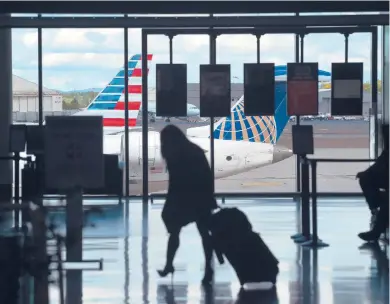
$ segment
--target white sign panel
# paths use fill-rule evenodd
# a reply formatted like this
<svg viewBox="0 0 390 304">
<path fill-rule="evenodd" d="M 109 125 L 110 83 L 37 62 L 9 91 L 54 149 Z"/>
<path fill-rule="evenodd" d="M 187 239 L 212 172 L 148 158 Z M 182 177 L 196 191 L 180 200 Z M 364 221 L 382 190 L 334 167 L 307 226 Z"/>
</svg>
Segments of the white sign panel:
<svg viewBox="0 0 390 304">
<path fill-rule="evenodd" d="M 361 98 L 361 81 L 358 79 L 336 79 L 338 80 L 334 80 L 334 98 L 339 99 L 346 99 L 350 98 L 354 99 Z"/>
<path fill-rule="evenodd" d="M 98 188 L 104 186 L 104 169 L 103 146 L 103 124 L 101 116 L 46 116 L 45 137 L 45 177 L 46 187 L 57 189 L 69 189 L 77 186 L 85 188 Z"/>
</svg>

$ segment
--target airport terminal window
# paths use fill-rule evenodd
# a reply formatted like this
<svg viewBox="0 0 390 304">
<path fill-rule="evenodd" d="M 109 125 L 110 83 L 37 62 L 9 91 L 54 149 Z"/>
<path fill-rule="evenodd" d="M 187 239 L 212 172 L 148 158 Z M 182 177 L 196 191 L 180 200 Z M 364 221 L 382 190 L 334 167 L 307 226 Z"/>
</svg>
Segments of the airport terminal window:
<svg viewBox="0 0 390 304">
<path fill-rule="evenodd" d="M 248 37 L 248 47 L 253 59 L 248 60 L 241 47 L 231 47 L 237 36 L 231 37 L 220 36 L 217 45 L 217 63 L 230 64 L 233 77 L 231 96 L 232 113 L 227 117 L 215 118 L 213 137 L 215 141 L 215 154 L 216 192 L 294 192 L 296 183 L 296 167 L 295 158 L 281 148 L 291 148 L 291 127 L 295 122 L 295 117 L 286 117 L 286 82 L 278 78 L 275 93 L 279 111 L 277 117 L 245 117 L 242 102 L 237 103 L 243 94 L 242 74 L 244 62 L 256 60 L 256 45 L 254 37 Z M 104 114 L 105 133 L 113 136 L 105 137 L 108 141 L 112 139 L 114 144 L 107 145 L 107 150 L 116 150 L 115 146 L 121 142 L 115 139 L 117 127 L 123 130 L 124 116 L 114 116 L 124 109 L 123 29 L 63 29 L 43 29 L 43 84 L 44 88 L 43 115 L 85 115 Z M 187 46 L 193 37 L 182 35 L 175 37 L 174 58 L 186 57 L 188 81 L 188 117 L 156 117 L 155 80 L 156 63 L 169 63 L 169 45 L 167 37 L 148 37 L 149 60 L 148 114 L 149 139 L 149 193 L 166 192 L 166 167 L 160 156 L 159 131 L 168 123 L 175 124 L 192 137 L 197 137 L 204 149 L 209 151 L 210 141 L 210 120 L 199 116 L 199 64 L 208 64 L 208 35 L 199 35 L 197 43 L 189 53 Z M 368 123 L 359 118 L 343 117 L 330 117 L 330 92 L 320 95 L 320 115 L 302 117 L 302 124 L 313 124 L 315 133 L 316 157 L 340 157 L 357 152 L 356 157 L 365 158 L 367 154 Z M 134 128 L 129 136 L 130 158 L 134 157 L 130 163 L 130 195 L 142 195 L 142 135 L 140 131 L 142 124 L 140 77 L 140 47 L 134 47 L 134 41 L 140 41 L 140 30 L 129 31 L 129 71 L 135 71 L 129 80 L 129 126 Z M 13 76 L 14 93 L 23 91 L 21 96 L 14 99 L 14 117 L 17 122 L 38 122 L 37 73 L 31 74 L 24 70 L 21 77 Z M 294 35 L 268 35 L 269 48 L 261 48 L 261 57 L 263 61 L 285 63 L 294 61 Z M 25 44 L 20 55 L 20 43 L 27 38 L 34 42 L 38 31 L 13 30 L 14 57 L 15 63 L 26 54 L 30 55 L 32 63 L 37 56 L 37 44 Z M 323 177 L 318 184 L 319 192 L 330 192 L 335 188 L 326 180 L 345 176 L 345 166 L 320 166 L 317 172 Z M 383 83 L 388 84 L 388 26 L 382 39 L 386 40 L 383 63 L 386 67 Z M 104 38 L 113 53 L 95 52 L 100 46 L 98 40 Z M 318 34 L 306 38 L 305 46 L 317 46 L 320 40 Z M 311 62 L 321 62 L 322 51 L 307 54 Z M 359 191 L 358 184 L 353 181 L 342 189 L 348 192 Z M 351 58 L 355 56 L 354 51 L 359 49 L 359 41 L 350 39 Z M 388 115 L 388 86 L 384 86 L 387 109 L 383 113 Z M 68 55 L 59 43 L 63 43 L 75 52 Z M 340 47 L 344 46 L 343 36 L 334 34 L 328 37 L 338 37 Z M 331 58 L 319 68 L 330 70 L 331 63 Z M 82 45 L 78 44 L 79 39 L 89 42 Z M 348 176 L 357 170 L 350 168 Z M 14 69 L 19 72 L 18 65 L 14 63 Z M 272 148 L 271 144 L 277 144 L 278 148 Z M 117 149 L 124 151 L 124 145 Z M 283 47 L 278 46 L 283 40 Z"/>
<path fill-rule="evenodd" d="M 389 122 L 389 26 L 384 26 L 383 29 L 383 35 L 382 46 L 383 50 L 382 59 L 382 72 L 383 70 L 382 83 L 383 105 L 383 118 L 384 122 Z"/>
</svg>

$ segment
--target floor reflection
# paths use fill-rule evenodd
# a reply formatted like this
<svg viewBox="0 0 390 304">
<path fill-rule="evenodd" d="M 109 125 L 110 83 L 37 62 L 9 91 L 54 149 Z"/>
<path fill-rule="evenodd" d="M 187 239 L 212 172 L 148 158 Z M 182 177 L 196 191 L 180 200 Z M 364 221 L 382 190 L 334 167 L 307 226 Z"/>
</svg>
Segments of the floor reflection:
<svg viewBox="0 0 390 304">
<path fill-rule="evenodd" d="M 231 292 L 230 284 L 219 284 L 217 283 L 207 288 L 203 288 L 199 286 L 199 289 L 191 288 L 187 285 L 158 285 L 157 290 L 157 303 L 171 304 L 188 303 L 195 303 L 195 296 L 196 298 L 196 303 L 209 304 L 222 304 L 226 303 L 245 304 L 256 304 L 260 303 L 269 304 L 273 304 L 278 303 L 278 297 L 276 288 L 266 291 L 239 291 L 237 295 L 232 295 Z M 189 296 L 193 300 L 189 300 Z"/>
<path fill-rule="evenodd" d="M 175 263 L 176 270 L 174 278 L 159 278 L 156 272 L 164 263 L 167 236 L 160 217 L 161 206 L 152 205 L 147 211 L 141 204 L 132 204 L 128 207 L 111 207 L 102 217 L 96 216 L 92 219 L 96 228 L 85 228 L 84 259 L 104 259 L 104 269 L 100 272 L 85 272 L 83 276 L 83 303 L 190 304 L 270 303 L 293 304 L 326 304 L 351 303 L 356 304 L 389 303 L 388 257 L 387 246 L 361 244 L 355 234 L 367 228 L 369 216 L 363 203 L 332 202 L 319 204 L 319 230 L 321 239 L 330 243 L 330 247 L 315 251 L 308 249 L 302 249 L 291 241 L 289 236 L 296 231 L 296 209 L 294 204 L 290 203 L 275 204 L 275 201 L 262 200 L 262 204 L 245 204 L 240 207 L 248 216 L 257 232 L 261 232 L 263 238 L 280 261 L 280 271 L 276 287 L 270 291 L 242 292 L 232 268 L 228 265 L 215 265 L 215 282 L 212 288 L 206 290 L 202 288 L 200 282 L 203 275 L 203 256 L 201 244 L 195 227 L 189 226 L 184 229 L 181 238 L 181 245 Z M 51 291 L 52 303 L 57 303 L 58 291 L 52 286 Z M 345 213 L 353 220 L 345 224 Z"/>
</svg>

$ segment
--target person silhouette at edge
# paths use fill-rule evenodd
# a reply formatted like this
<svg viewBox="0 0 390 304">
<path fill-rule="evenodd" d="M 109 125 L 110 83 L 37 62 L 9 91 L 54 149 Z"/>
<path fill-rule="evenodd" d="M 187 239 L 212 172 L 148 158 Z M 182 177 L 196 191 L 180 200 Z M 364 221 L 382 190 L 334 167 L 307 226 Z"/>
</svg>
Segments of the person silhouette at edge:
<svg viewBox="0 0 390 304">
<path fill-rule="evenodd" d="M 191 223 L 195 222 L 202 241 L 205 258 L 205 272 L 202 284 L 206 285 L 211 283 L 214 273 L 211 264 L 213 250 L 211 236 L 209 232 L 209 222 L 212 214 L 212 210 L 218 208 L 216 201 L 214 197 L 213 186 L 214 182 L 209 164 L 206 158 L 205 153 L 201 148 L 188 140 L 186 136 L 180 129 L 173 125 L 168 125 L 162 130 L 160 135 L 161 147 L 161 153 L 166 163 L 169 176 L 169 185 L 166 200 L 162 212 L 162 219 L 167 229 L 169 236 L 167 247 L 166 263 L 164 269 L 158 270 L 158 274 L 163 277 L 174 273 L 173 261 L 180 243 L 179 238 L 181 228 Z"/>
<path fill-rule="evenodd" d="M 388 199 L 389 185 L 389 124 L 383 124 L 382 127 L 383 149 L 382 153 L 377 159 L 374 164 L 364 171 L 357 174 L 362 191 L 364 196 L 371 211 L 372 216 L 371 221 L 371 230 L 366 232 L 359 233 L 358 236 L 365 241 L 374 241 L 378 240 L 381 234 L 385 231 L 388 226 L 389 216 L 389 203 Z M 381 189 L 385 189 L 385 193 L 381 193 Z"/>
</svg>

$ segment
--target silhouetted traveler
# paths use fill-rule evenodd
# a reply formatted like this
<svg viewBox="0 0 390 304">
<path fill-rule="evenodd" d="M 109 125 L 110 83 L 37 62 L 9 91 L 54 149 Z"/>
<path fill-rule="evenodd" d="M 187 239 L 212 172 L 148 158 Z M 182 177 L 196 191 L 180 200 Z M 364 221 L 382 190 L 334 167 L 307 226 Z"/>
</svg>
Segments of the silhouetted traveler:
<svg viewBox="0 0 390 304">
<path fill-rule="evenodd" d="M 387 195 L 387 198 L 384 197 L 383 199 L 388 201 L 382 203 L 380 207 L 375 220 L 370 231 L 359 233 L 358 236 L 363 240 L 367 242 L 376 241 L 378 240 L 381 234 L 385 232 L 389 225 L 389 211 L 388 192 L 387 192 L 382 195 Z"/>
<path fill-rule="evenodd" d="M 374 241 L 378 239 L 381 233 L 385 231 L 388 225 L 388 216 L 389 204 L 388 200 L 389 182 L 389 124 L 382 125 L 382 134 L 384 146 L 382 153 L 377 159 L 375 163 L 366 170 L 357 174 L 362 191 L 372 215 L 371 222 L 371 230 L 367 232 L 361 233 L 360 232 L 359 237 L 366 241 Z"/>
<path fill-rule="evenodd" d="M 185 134 L 178 127 L 171 125 L 167 125 L 161 132 L 160 138 L 161 142 L 161 153 L 166 162 L 169 175 L 169 183 L 167 197 L 162 213 L 162 218 L 169 234 L 166 262 L 165 266 L 163 270 L 158 270 L 159 276 L 164 277 L 171 273 L 173 276 L 174 270 L 173 261 L 177 250 L 179 246 L 179 235 L 182 227 L 190 223 L 195 222 L 202 240 L 205 257 L 205 273 L 202 283 L 207 284 L 211 282 L 213 275 L 213 270 L 211 266 L 212 248 L 211 237 L 209 233 L 209 223 L 213 209 L 218 208 L 214 198 L 213 187 L 213 180 L 209 164 L 202 149 L 188 140 Z"/>
</svg>

